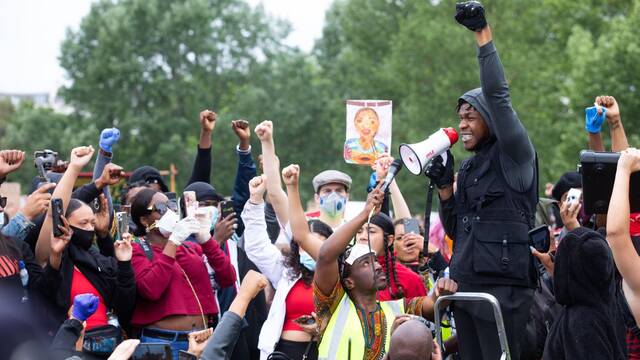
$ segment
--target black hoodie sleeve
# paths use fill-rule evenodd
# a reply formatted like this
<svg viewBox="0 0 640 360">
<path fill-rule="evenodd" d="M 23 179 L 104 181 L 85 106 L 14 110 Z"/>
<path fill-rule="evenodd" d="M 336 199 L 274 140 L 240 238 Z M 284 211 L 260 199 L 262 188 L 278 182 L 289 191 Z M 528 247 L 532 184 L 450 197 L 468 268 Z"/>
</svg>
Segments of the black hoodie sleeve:
<svg viewBox="0 0 640 360">
<path fill-rule="evenodd" d="M 212 147 L 202 149 L 198 147 L 197 154 L 195 159 L 191 176 L 187 183 L 187 186 L 195 182 L 200 182 L 211 183 L 211 175 L 212 151 Z"/>
<path fill-rule="evenodd" d="M 509 89 L 502 64 L 493 41 L 477 49 L 480 69 L 480 75 L 482 91 L 489 108 L 490 115 L 493 126 L 491 130 L 495 133 L 501 152 L 501 162 L 504 173 L 510 185 L 517 190 L 524 191 L 530 187 L 535 169 L 535 151 L 524 127 L 513 108 L 511 103 Z"/>
<path fill-rule="evenodd" d="M 136 292 L 136 286 L 134 273 L 132 268 L 131 261 L 117 261 L 117 268 L 116 291 L 113 303 L 113 306 L 117 313 L 118 319 L 123 327 L 127 328 L 131 320 L 135 306 Z"/>
</svg>

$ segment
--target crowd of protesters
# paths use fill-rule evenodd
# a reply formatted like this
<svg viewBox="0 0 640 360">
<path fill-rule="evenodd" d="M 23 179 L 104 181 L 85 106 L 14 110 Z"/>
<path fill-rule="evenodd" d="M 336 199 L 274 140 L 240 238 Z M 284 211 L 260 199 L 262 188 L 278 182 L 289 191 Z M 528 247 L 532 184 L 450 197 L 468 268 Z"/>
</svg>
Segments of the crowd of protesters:
<svg viewBox="0 0 640 360">
<path fill-rule="evenodd" d="M 126 178 L 123 169 L 111 161 L 117 158 L 120 134 L 116 128 L 102 130 L 97 151 L 90 145 L 73 148 L 66 163 L 39 174 L 25 203 L 12 218 L 2 211 L 0 238 L 0 353 L 1 359 L 391 359 L 495 359 L 508 352 L 510 359 L 640 359 L 640 214 L 630 213 L 631 174 L 640 170 L 640 151 L 629 147 L 615 97 L 597 96 L 593 113 L 584 120 L 590 150 L 603 152 L 602 125 L 609 125 L 613 153 L 620 153 L 607 213 L 586 214 L 581 198 L 572 198 L 584 186 L 580 172 L 565 172 L 541 197 L 538 191 L 538 156 L 511 102 L 506 79 L 481 3 L 467 2 L 456 5 L 456 20 L 476 35 L 481 87 L 461 95 L 456 104 L 462 146 L 473 155 L 456 166 L 451 152 L 430 162 L 425 171 L 439 197 L 439 219 L 420 229 L 395 180 L 382 190 L 393 159 L 388 153 L 377 154 L 369 184 L 353 184 L 349 175 L 331 168 L 316 175 L 311 185 L 298 183 L 305 159 L 281 169 L 273 136 L 278 130 L 271 121 L 263 121 L 253 130 L 245 119 L 231 122 L 237 138 L 237 172 L 230 197 L 217 191 L 211 182 L 212 143 L 218 115 L 209 109 L 200 113 L 200 138 L 193 170 L 182 197 L 171 192 L 154 164 L 142 164 Z M 3 183 L 25 164 L 25 153 L 19 150 L 0 150 L 0 178 Z M 439 297 L 469 293 L 491 294 L 498 301 L 502 322 L 497 322 L 490 304 Z M 368 189 L 365 205 L 353 217 L 344 216 L 353 185 Z M 549 250 L 533 248 L 529 233 L 533 228 L 549 229 Z M 317 211 L 304 212 L 299 187 L 312 185 Z M 78 176 L 96 155 L 92 182 L 76 187 Z M 257 167 L 249 140 L 253 131 L 261 143 L 261 158 Z M 110 188 L 126 180 L 120 199 L 112 198 Z M 36 165 L 45 163 L 47 152 L 37 155 Z M 436 342 L 435 330 L 441 332 L 443 343 Z M 436 319 L 436 303 L 444 315 Z"/>
</svg>

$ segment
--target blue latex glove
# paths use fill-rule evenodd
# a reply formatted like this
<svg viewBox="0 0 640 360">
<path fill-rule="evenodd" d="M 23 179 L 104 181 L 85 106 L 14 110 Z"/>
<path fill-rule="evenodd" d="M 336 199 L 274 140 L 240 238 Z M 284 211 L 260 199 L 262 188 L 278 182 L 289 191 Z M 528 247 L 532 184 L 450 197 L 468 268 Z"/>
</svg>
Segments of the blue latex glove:
<svg viewBox="0 0 640 360">
<path fill-rule="evenodd" d="M 91 293 L 87 293 L 83 294 L 75 295 L 74 300 L 72 314 L 73 318 L 83 322 L 88 318 L 94 314 L 97 309 L 99 302 L 99 298 Z"/>
<path fill-rule="evenodd" d="M 585 128 L 588 132 L 593 134 L 597 134 L 601 132 L 602 125 L 606 117 L 606 108 L 602 107 L 601 106 L 602 112 L 599 116 L 596 106 L 592 106 L 585 109 Z"/>
<path fill-rule="evenodd" d="M 111 153 L 113 145 L 117 143 L 120 137 L 120 131 L 116 128 L 107 128 L 102 130 L 100 137 L 99 144 L 100 148 L 105 151 Z"/>
</svg>

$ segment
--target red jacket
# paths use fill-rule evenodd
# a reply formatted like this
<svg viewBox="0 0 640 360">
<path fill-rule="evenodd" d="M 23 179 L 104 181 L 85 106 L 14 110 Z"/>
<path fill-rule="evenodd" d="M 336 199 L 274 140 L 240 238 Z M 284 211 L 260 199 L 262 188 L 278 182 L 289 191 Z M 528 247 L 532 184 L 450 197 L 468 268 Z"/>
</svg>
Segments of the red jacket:
<svg viewBox="0 0 640 360">
<path fill-rule="evenodd" d="M 427 291 L 421 277 L 403 265 L 396 259 L 395 266 L 398 282 L 403 288 L 405 294 L 405 298 L 409 299 L 421 296 L 427 296 Z M 391 295 L 391 290 L 397 293 L 398 289 L 391 270 L 389 273 L 387 281 L 389 285 L 383 290 L 378 291 L 378 300 L 385 301 L 394 300 Z M 379 256 L 378 260 L 386 274 L 387 264 L 385 264 L 385 256 Z"/>
<path fill-rule="evenodd" d="M 195 296 L 181 269 L 182 268 L 188 277 L 202 306 L 205 315 L 212 314 L 217 314 L 219 310 L 214 299 L 215 295 L 203 257 L 203 252 L 211 266 L 215 271 L 215 278 L 220 287 L 232 286 L 236 280 L 236 274 L 229 259 L 213 238 L 203 245 L 193 242 L 188 242 L 177 248 L 175 259 L 162 253 L 163 247 L 156 245 L 150 245 L 153 252 L 152 260 L 148 259 L 141 245 L 134 242 L 132 262 L 138 293 L 138 297 L 132 321 L 132 325 L 143 326 L 151 324 L 171 315 L 200 315 L 201 313 Z"/>
</svg>

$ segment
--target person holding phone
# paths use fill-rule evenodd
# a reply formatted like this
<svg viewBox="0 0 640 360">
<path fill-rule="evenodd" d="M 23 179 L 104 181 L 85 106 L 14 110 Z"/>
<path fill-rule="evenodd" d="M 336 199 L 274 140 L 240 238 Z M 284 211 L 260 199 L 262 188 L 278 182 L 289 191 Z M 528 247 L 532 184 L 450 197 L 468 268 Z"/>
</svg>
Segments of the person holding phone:
<svg viewBox="0 0 640 360">
<path fill-rule="evenodd" d="M 95 214 L 90 206 L 77 199 L 71 199 L 73 186 L 81 170 L 90 160 L 94 152 L 93 147 L 75 147 L 71 153 L 69 166 L 53 192 L 52 199 L 61 199 L 64 213 L 59 215 L 61 236 L 53 236 L 53 209 L 49 208 L 37 245 L 43 239 L 50 247 L 48 260 L 44 270 L 47 284 L 55 295 L 48 299 L 51 305 L 51 312 L 58 325 L 63 322 L 74 297 L 79 294 L 90 293 L 98 298 L 98 307 L 94 314 L 87 318 L 85 340 L 86 344 L 94 344 L 92 340 L 105 337 L 112 339 L 111 346 L 116 346 L 116 340 L 121 338 L 121 329 L 112 324 L 111 318 L 116 316 L 123 329 L 128 327 L 135 303 L 136 289 L 131 263 L 132 253 L 130 239 L 113 242 L 108 234 L 109 220 L 106 198 L 102 197 L 101 213 Z M 102 243 L 110 243 L 112 256 L 106 256 L 93 245 L 96 236 L 108 239 Z M 113 347 L 96 347 L 89 345 L 91 351 L 102 354 L 113 351 Z"/>
<path fill-rule="evenodd" d="M 287 187 L 289 215 L 293 236 L 288 254 L 284 256 L 269 238 L 264 213 L 264 196 L 267 185 L 267 179 L 265 175 L 253 178 L 250 183 L 251 195 L 242 214 L 245 225 L 245 249 L 249 257 L 274 286 L 276 290 L 267 319 L 262 327 L 258 345 L 263 360 L 276 351 L 293 359 L 299 359 L 306 355 L 308 360 L 317 359 L 317 344 L 314 339 L 316 332 L 313 315 L 312 281 L 315 269 L 315 260 L 322 241 L 332 233 L 331 227 L 317 220 L 306 221 L 298 192 L 299 170 L 298 165 L 291 165 L 282 170 L 282 177 Z"/>
<path fill-rule="evenodd" d="M 139 242 L 134 244 L 132 261 L 138 293 L 135 311 L 131 323 L 141 330 L 141 339 L 143 343 L 158 342 L 171 344 L 174 359 L 178 359 L 178 350 L 186 350 L 188 346 L 188 332 L 216 325 L 219 312 L 206 264 L 203 260 L 203 255 L 215 271 L 217 283 L 221 286 L 231 286 L 236 280 L 236 274 L 228 258 L 211 235 L 209 223 L 203 224 L 194 217 L 187 217 L 181 220 L 176 212 L 171 209 L 169 199 L 161 193 L 147 187 L 136 194 L 131 205 L 131 216 L 136 226 L 136 235 L 141 238 Z M 186 242 L 187 238 L 196 233 L 195 242 Z"/>
</svg>

